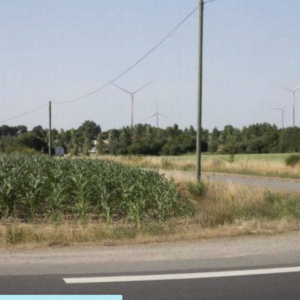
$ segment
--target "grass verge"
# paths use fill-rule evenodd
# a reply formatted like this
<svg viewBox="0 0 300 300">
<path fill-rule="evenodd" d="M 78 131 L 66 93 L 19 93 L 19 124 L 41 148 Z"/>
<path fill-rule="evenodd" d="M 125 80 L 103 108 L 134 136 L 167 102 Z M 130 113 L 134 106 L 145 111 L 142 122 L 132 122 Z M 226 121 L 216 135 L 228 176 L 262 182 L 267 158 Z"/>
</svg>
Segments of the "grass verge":
<svg viewBox="0 0 300 300">
<path fill-rule="evenodd" d="M 80 244 L 89 245 L 100 245 L 104 246 L 115 245 L 143 244 L 165 242 L 188 241 L 211 238 L 230 237 L 253 235 L 267 235 L 280 234 L 300 230 L 300 195 L 293 193 L 276 193 L 257 188 L 242 186 L 232 183 L 213 183 L 206 180 L 200 184 L 189 181 L 178 172 L 178 176 L 172 175 L 177 184 L 177 189 L 184 198 L 190 199 L 194 207 L 194 212 L 191 216 L 171 218 L 165 221 L 159 221 L 144 220 L 138 228 L 135 223 L 125 221 L 108 224 L 102 221 L 91 222 L 65 221 L 54 223 L 50 220 L 46 223 L 40 222 L 35 224 L 31 223 L 23 223 L 18 220 L 3 219 L 0 225 L 0 247 L 26 248 L 71 246 Z"/>
<path fill-rule="evenodd" d="M 139 229 L 135 227 L 117 226 L 112 227 L 102 223 L 96 224 L 87 224 L 83 226 L 79 224 L 65 223 L 57 225 L 49 224 L 20 224 L 0 225 L 0 247 L 5 248 L 28 249 L 50 247 L 66 247 L 80 245 L 114 246 L 123 245 L 134 245 L 167 242 L 192 241 L 195 240 L 253 235 L 272 235 L 298 231 L 300 227 L 298 220 L 283 219 L 270 221 L 270 220 L 254 220 L 243 221 L 236 224 L 226 224 L 211 228 L 207 227 L 202 227 L 191 220 L 179 220 L 165 224 L 154 224 L 143 227 Z"/>
<path fill-rule="evenodd" d="M 203 156 L 202 169 L 204 172 L 221 173 L 243 175 L 250 175 L 257 176 L 281 178 L 300 179 L 300 166 L 299 164 L 293 167 L 285 165 L 284 160 L 274 160 L 268 159 L 264 160 L 258 159 L 247 159 L 246 156 L 232 163 L 224 156 L 216 156 L 215 158 L 212 156 L 208 159 Z M 110 161 L 118 162 L 129 166 L 152 169 L 174 170 L 187 171 L 196 171 L 196 163 L 194 159 L 158 157 L 147 157 L 125 156 L 104 156 L 98 158 Z"/>
</svg>

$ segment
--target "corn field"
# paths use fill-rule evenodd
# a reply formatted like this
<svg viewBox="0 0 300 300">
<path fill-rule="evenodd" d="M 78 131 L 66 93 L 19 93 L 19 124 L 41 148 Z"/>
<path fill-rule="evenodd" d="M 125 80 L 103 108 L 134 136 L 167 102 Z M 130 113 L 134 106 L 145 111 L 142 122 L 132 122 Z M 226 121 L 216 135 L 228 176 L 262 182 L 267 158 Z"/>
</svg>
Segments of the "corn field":
<svg viewBox="0 0 300 300">
<path fill-rule="evenodd" d="M 138 226 L 144 221 L 160 220 L 162 221 L 172 217 L 187 215 L 192 212 L 192 206 L 188 200 L 180 195 L 174 182 L 166 179 L 156 172 L 151 172 L 125 166 L 118 163 L 86 159 L 68 159 L 64 160 L 52 159 L 41 156 L 0 155 L 0 219 L 17 218 L 25 221 L 50 220 L 55 221 L 65 218 L 84 220 L 101 219 L 108 223 L 123 220 L 132 222 Z"/>
</svg>

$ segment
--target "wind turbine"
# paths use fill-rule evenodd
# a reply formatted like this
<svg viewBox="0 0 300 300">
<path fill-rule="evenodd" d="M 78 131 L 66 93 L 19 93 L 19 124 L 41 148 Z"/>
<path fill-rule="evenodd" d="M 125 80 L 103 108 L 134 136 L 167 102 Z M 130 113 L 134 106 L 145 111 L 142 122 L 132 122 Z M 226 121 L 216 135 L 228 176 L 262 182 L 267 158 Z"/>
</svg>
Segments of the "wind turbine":
<svg viewBox="0 0 300 300">
<path fill-rule="evenodd" d="M 171 121 L 169 118 L 164 115 L 160 113 L 159 114 L 158 104 L 158 100 L 156 97 L 156 113 L 151 116 L 144 121 L 145 122 L 150 119 L 156 116 L 156 123 L 158 129 L 159 126 L 159 116 L 161 116 Z"/>
<path fill-rule="evenodd" d="M 131 125 L 133 128 L 134 122 L 134 95 L 138 92 L 143 89 L 154 81 L 153 79 L 151 82 L 149 82 L 136 90 L 132 92 L 129 91 L 112 82 L 110 82 L 111 84 L 124 92 L 130 95 L 131 95 L 132 106 L 131 109 Z"/>
<path fill-rule="evenodd" d="M 282 128 L 284 128 L 284 117 L 285 111 L 284 110 L 288 102 L 287 100 L 283 106 L 278 108 L 279 107 L 275 107 L 271 109 L 280 110 L 282 114 Z"/>
<path fill-rule="evenodd" d="M 296 90 L 297 92 L 300 88 L 300 86 L 299 86 L 293 90 L 278 84 L 275 84 L 278 86 L 292 93 L 293 93 L 293 125 L 295 128 L 295 112 L 296 96 Z"/>
</svg>

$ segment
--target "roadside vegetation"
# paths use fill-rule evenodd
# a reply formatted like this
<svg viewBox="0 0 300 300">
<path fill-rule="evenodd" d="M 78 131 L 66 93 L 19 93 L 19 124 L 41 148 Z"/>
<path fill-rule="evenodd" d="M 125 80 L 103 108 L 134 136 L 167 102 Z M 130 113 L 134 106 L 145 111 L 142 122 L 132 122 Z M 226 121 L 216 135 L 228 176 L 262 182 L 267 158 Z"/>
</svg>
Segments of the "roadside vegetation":
<svg viewBox="0 0 300 300">
<path fill-rule="evenodd" d="M 205 238 L 236 236 L 254 234 L 276 234 L 300 230 L 300 195 L 296 193 L 281 193 L 229 183 L 216 183 L 205 181 L 199 183 L 191 181 L 180 172 L 175 172 L 170 179 L 155 172 L 145 171 L 116 163 L 90 159 L 51 159 L 41 156 L 0 155 L 0 210 L 1 214 L 0 229 L 0 246 L 11 246 L 24 247 L 73 245 L 77 243 L 110 245 L 191 240 Z"/>
<path fill-rule="evenodd" d="M 259 176 L 288 178 L 295 179 L 300 179 L 300 164 L 299 155 L 279 154 L 259 154 L 255 155 L 235 155 L 235 160 L 231 162 L 229 155 L 202 155 L 202 171 L 209 173 L 222 173 Z M 139 167 L 147 169 L 154 169 L 188 171 L 196 171 L 196 160 L 195 155 L 188 155 L 190 156 L 166 157 L 134 156 L 95 156 L 95 158 L 118 162 L 133 167 Z"/>
</svg>

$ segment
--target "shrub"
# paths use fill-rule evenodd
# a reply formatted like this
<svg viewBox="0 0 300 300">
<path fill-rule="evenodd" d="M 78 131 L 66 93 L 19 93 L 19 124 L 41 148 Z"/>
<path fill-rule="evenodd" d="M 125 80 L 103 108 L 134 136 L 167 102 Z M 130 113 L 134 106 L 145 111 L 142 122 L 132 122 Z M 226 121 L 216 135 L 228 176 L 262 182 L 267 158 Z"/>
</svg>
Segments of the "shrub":
<svg viewBox="0 0 300 300">
<path fill-rule="evenodd" d="M 190 193 L 193 196 L 199 198 L 203 198 L 205 197 L 208 190 L 208 184 L 202 181 L 201 181 L 197 183 L 188 182 L 187 185 L 187 189 Z"/>
<path fill-rule="evenodd" d="M 288 166 L 295 167 L 296 165 L 300 163 L 300 155 L 289 155 L 285 160 L 286 165 Z"/>
</svg>

